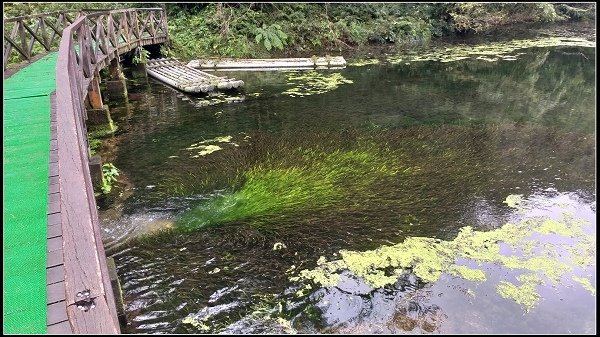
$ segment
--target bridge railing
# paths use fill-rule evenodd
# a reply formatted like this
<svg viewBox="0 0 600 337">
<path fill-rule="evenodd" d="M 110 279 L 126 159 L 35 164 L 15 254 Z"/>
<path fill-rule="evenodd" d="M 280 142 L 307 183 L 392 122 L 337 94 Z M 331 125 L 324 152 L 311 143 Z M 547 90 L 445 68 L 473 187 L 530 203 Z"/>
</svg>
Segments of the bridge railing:
<svg viewBox="0 0 600 337">
<path fill-rule="evenodd" d="M 114 299 L 105 258 L 90 171 L 87 139 L 85 99 L 90 83 L 95 73 L 119 55 L 142 45 L 165 42 L 167 38 L 166 18 L 163 8 L 148 8 L 98 12 L 81 16 L 63 30 L 58 53 L 56 76 L 56 94 L 59 182 L 65 276 L 65 286 L 67 314 L 74 333 L 119 333 Z"/>
<path fill-rule="evenodd" d="M 41 51 L 49 51 L 58 47 L 58 43 L 62 35 L 62 31 L 69 25 L 73 23 L 76 19 L 85 14 L 84 11 L 71 10 L 73 11 L 63 11 L 8 18 L 4 19 L 4 28 L 3 37 L 4 41 L 3 52 L 3 66 L 5 69 L 10 60 L 16 61 L 29 60 Z"/>
<path fill-rule="evenodd" d="M 88 25 L 91 30 L 92 40 L 98 40 L 104 42 L 100 47 L 105 55 L 118 46 L 120 52 L 132 49 L 131 44 L 140 39 L 143 44 L 154 43 L 160 43 L 153 40 L 167 35 L 166 14 L 162 9 L 152 8 L 139 8 L 110 11 L 106 10 L 79 10 L 63 11 L 8 18 L 4 19 L 4 28 L 3 37 L 4 41 L 3 54 L 4 59 L 3 66 L 5 70 L 9 62 L 29 61 L 37 54 L 57 48 L 64 29 L 75 22 L 79 17 L 86 15 L 88 19 Z"/>
</svg>

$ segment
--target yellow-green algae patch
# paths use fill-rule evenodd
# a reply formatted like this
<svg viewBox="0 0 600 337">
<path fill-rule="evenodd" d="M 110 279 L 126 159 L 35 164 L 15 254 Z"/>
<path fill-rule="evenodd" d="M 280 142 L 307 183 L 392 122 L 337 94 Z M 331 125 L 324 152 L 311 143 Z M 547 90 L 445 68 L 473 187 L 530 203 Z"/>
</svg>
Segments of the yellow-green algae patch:
<svg viewBox="0 0 600 337">
<path fill-rule="evenodd" d="M 498 293 L 504 298 L 511 299 L 522 306 L 527 313 L 538 304 L 540 296 L 536 288 L 537 284 L 532 282 L 525 282 L 518 286 L 506 281 L 500 281 L 497 287 Z"/>
<path fill-rule="evenodd" d="M 359 67 L 369 65 L 378 64 L 380 63 L 379 59 L 358 59 L 353 61 L 348 64 L 350 66 Z"/>
<path fill-rule="evenodd" d="M 520 194 L 517 195 L 513 194 L 508 196 L 507 197 L 504 202 L 505 203 L 510 207 L 517 208 L 522 202 L 522 195 Z"/>
<path fill-rule="evenodd" d="M 287 90 L 282 93 L 291 97 L 306 96 L 325 93 L 333 90 L 339 87 L 340 85 L 348 83 L 353 83 L 353 81 L 347 79 L 340 73 L 325 74 L 312 70 L 301 73 L 297 72 L 290 72 L 287 76 L 288 80 L 294 87 Z"/>
<path fill-rule="evenodd" d="M 497 286 L 497 291 L 502 297 L 512 299 L 528 311 L 535 307 L 540 298 L 537 288 L 546 279 L 556 284 L 568 273 L 573 271 L 575 267 L 584 268 L 595 264 L 595 259 L 589 254 L 595 254 L 595 238 L 584 231 L 582 227 L 588 223 L 575 218 L 567 212 L 557 220 L 546 217 L 530 217 L 513 224 L 509 223 L 491 231 L 477 231 L 469 226 L 461 228 L 456 238 L 450 241 L 421 237 L 408 237 L 401 243 L 361 252 L 340 250 L 341 259 L 327 262 L 321 257 L 317 267 L 311 270 L 302 270 L 293 280 L 305 280 L 326 286 L 335 286 L 340 279 L 340 272 L 347 271 L 360 278 L 374 288 L 378 288 L 395 283 L 402 274 L 410 270 L 424 282 L 435 282 L 445 273 L 471 281 L 482 282 L 487 280 L 485 270 L 459 265 L 457 261 L 471 261 L 475 264 L 492 263 L 500 267 L 524 272 L 517 279 L 522 283 L 518 285 L 502 280 Z M 591 292 L 596 292 L 587 278 L 572 277 Z M 519 203 L 509 202 L 510 205 L 527 208 L 527 204 L 520 199 Z M 542 241 L 552 235 L 557 236 L 560 240 Z M 507 254 L 503 246 L 511 249 Z M 516 197 L 506 198 L 515 202 Z"/>
<path fill-rule="evenodd" d="M 581 277 L 575 276 L 577 275 L 572 275 L 572 279 L 576 282 L 581 284 L 584 288 L 585 289 L 589 291 L 594 295 L 595 295 L 595 289 L 593 285 L 591 283 L 589 279 Z"/>
<path fill-rule="evenodd" d="M 200 150 L 194 155 L 192 155 L 192 158 L 198 158 L 201 156 L 205 156 L 207 155 L 223 149 L 223 148 L 218 145 L 212 144 L 210 143 L 226 143 L 230 144 L 234 146 L 239 146 L 236 144 L 231 142 L 233 136 L 219 136 L 214 138 L 202 141 L 192 144 L 185 149 L 191 151 L 196 150 Z"/>
<path fill-rule="evenodd" d="M 472 58 L 488 62 L 494 62 L 500 60 L 512 61 L 517 60 L 519 56 L 526 53 L 513 53 L 517 50 L 528 48 L 539 47 L 574 46 L 595 48 L 595 42 L 579 38 L 548 37 L 543 38 L 515 40 L 478 45 L 457 45 L 444 48 L 437 48 L 421 54 L 410 53 L 388 56 L 387 61 L 393 64 L 412 62 L 427 61 L 452 62 Z"/>
</svg>

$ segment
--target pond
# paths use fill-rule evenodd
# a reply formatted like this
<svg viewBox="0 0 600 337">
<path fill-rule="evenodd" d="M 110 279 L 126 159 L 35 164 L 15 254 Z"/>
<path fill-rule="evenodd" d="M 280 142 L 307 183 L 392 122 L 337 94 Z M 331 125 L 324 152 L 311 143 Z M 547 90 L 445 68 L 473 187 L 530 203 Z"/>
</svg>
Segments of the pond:
<svg viewBox="0 0 600 337">
<path fill-rule="evenodd" d="M 595 48 L 580 42 L 550 43 L 506 43 L 483 47 L 462 46 L 403 55 L 380 54 L 368 59 L 351 59 L 345 69 L 280 72 L 242 72 L 218 73 L 244 80 L 245 91 L 201 97 L 188 96 L 153 80 L 129 74 L 129 102 L 110 106 L 118 133 L 104 142 L 99 153 L 121 171 L 112 197 L 98 201 L 107 254 L 114 257 L 122 286 L 129 325 L 123 332 L 136 333 L 595 333 L 595 211 Z"/>
</svg>

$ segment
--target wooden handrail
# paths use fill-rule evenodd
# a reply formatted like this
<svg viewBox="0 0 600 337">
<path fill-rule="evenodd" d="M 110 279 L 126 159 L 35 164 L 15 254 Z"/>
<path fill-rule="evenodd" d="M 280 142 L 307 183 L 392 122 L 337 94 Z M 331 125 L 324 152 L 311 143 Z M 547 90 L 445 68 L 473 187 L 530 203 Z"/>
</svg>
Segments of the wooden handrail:
<svg viewBox="0 0 600 337">
<path fill-rule="evenodd" d="M 4 20 L 4 31 L 3 36 L 4 42 L 3 55 L 4 59 L 3 66 L 5 70 L 12 57 L 16 56 L 19 61 L 30 61 L 38 52 L 35 47 L 40 46 L 47 52 L 57 47 L 57 42 L 60 38 L 64 29 L 82 16 L 87 16 L 88 20 L 104 16 L 142 16 L 146 15 L 150 17 L 156 13 L 160 13 L 161 19 L 165 14 L 163 8 L 130 8 L 132 9 L 109 10 L 102 10 L 90 9 L 61 11 L 8 18 Z M 165 29 L 164 34 L 166 38 L 166 22 L 164 25 L 161 20 L 151 20 L 151 24 L 157 23 L 160 27 Z M 117 21 L 119 26 L 126 30 L 131 31 L 128 23 Z M 157 35 L 156 32 L 149 32 L 151 36 Z M 96 32 L 93 32 L 91 37 L 96 38 Z M 106 25 L 101 25 L 101 27 L 106 27 Z"/>
<path fill-rule="evenodd" d="M 166 20 L 161 20 L 162 32 L 149 37 L 137 36 L 132 33 L 140 27 L 130 27 L 129 23 L 139 25 L 140 21 L 136 20 L 141 13 L 161 11 L 159 17 L 164 17 L 163 9 L 133 9 L 97 12 L 81 16 L 63 30 L 58 53 L 56 77 L 57 138 L 58 146 L 59 181 L 65 276 L 65 290 L 68 317 L 74 333 L 120 333 L 119 325 L 116 315 L 116 308 L 108 272 L 89 167 L 89 157 L 85 119 L 86 113 L 84 101 L 87 94 L 89 85 L 95 73 L 121 54 L 143 45 L 167 41 Z"/>
</svg>

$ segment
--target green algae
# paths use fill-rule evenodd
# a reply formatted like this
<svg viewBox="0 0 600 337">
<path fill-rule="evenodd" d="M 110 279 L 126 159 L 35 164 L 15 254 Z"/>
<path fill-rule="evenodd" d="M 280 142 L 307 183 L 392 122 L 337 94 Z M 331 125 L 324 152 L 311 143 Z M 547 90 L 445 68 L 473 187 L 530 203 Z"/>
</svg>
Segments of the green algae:
<svg viewBox="0 0 600 337">
<path fill-rule="evenodd" d="M 536 306 L 540 300 L 540 296 L 536 288 L 536 284 L 533 282 L 524 282 L 521 286 L 517 286 L 512 283 L 505 281 L 500 281 L 497 287 L 498 293 L 504 298 L 511 299 L 522 306 L 527 313 Z"/>
<path fill-rule="evenodd" d="M 194 99 L 194 103 L 197 107 L 201 107 L 212 106 L 225 103 L 234 103 L 243 102 L 245 99 L 245 95 L 235 95 L 231 96 L 223 93 L 211 93 L 209 97 L 203 98 Z"/>
<path fill-rule="evenodd" d="M 520 194 L 518 195 L 511 195 L 507 196 L 504 202 L 505 203 L 510 207 L 512 208 L 516 208 L 520 206 L 522 202 L 522 195 Z"/>
<path fill-rule="evenodd" d="M 595 295 L 595 289 L 593 285 L 591 283 L 589 279 L 576 276 L 577 275 L 572 275 L 572 279 L 576 282 L 582 285 L 584 288 L 585 289 L 589 291 L 594 295 Z"/>
<path fill-rule="evenodd" d="M 214 138 L 205 140 L 192 144 L 185 149 L 191 151 L 196 150 L 200 150 L 196 154 L 191 156 L 193 158 L 197 158 L 208 155 L 215 152 L 224 149 L 215 143 L 223 143 L 232 145 L 237 147 L 238 144 L 231 142 L 233 136 L 219 136 Z"/>
<path fill-rule="evenodd" d="M 286 75 L 288 80 L 294 87 L 291 88 L 283 92 L 282 94 L 292 97 L 299 97 L 325 93 L 337 89 L 341 84 L 353 83 L 353 81 L 347 79 L 340 73 L 325 74 L 314 70 L 301 73 L 297 72 L 290 72 Z"/>
<path fill-rule="evenodd" d="M 522 283 L 518 285 L 502 280 L 497 286 L 497 291 L 502 297 L 511 299 L 522 306 L 527 313 L 536 306 L 540 298 L 536 288 L 546 279 L 555 284 L 560 284 L 563 277 L 574 270 L 575 265 L 582 268 L 596 264 L 591 254 L 595 253 L 595 238 L 584 232 L 582 227 L 588 223 L 573 217 L 568 211 L 558 220 L 542 217 L 530 217 L 513 224 L 509 223 L 491 231 L 476 231 L 470 226 L 461 228 L 456 238 L 450 241 L 421 237 L 408 237 L 401 243 L 361 252 L 340 250 L 341 259 L 326 262 L 324 257 L 320 258 L 316 268 L 309 270 L 301 270 L 291 281 L 309 281 L 326 287 L 338 285 L 340 273 L 347 271 L 363 280 L 373 288 L 380 288 L 395 283 L 403 273 L 412 272 L 424 282 L 435 282 L 445 273 L 474 282 L 485 282 L 487 278 L 484 270 L 456 264 L 458 260 L 466 259 L 480 265 L 484 263 L 492 263 L 500 267 L 525 272 L 516 278 Z M 569 238 L 568 242 L 541 242 L 532 238 L 540 235 L 544 237 L 552 235 L 562 238 Z M 588 279 L 575 277 L 574 280 L 580 283 L 591 292 L 595 292 Z M 520 198 L 513 197 L 506 199 L 523 207 L 528 206 L 526 201 Z M 512 249 L 511 254 L 500 248 L 504 246 Z M 570 240 L 577 240 L 575 246 Z M 588 256 L 587 260 L 580 257 Z"/>
<path fill-rule="evenodd" d="M 516 61 L 520 55 L 524 55 L 524 52 L 515 53 L 515 51 L 527 48 L 542 47 L 573 46 L 595 48 L 596 42 L 578 38 L 548 37 L 544 38 L 514 40 L 503 42 L 496 42 L 480 45 L 455 45 L 443 48 L 436 48 L 430 51 L 419 54 L 413 52 L 390 56 L 387 57 L 387 61 L 392 64 L 428 61 L 449 62 L 453 62 L 471 58 L 488 62 L 495 62 L 499 60 L 510 61 Z"/>
<path fill-rule="evenodd" d="M 479 282 L 483 282 L 487 279 L 485 274 L 482 270 L 470 268 L 465 266 L 459 265 L 454 265 L 449 267 L 448 273 L 454 276 L 460 277 L 467 280 Z"/>
<path fill-rule="evenodd" d="M 378 59 L 356 59 L 358 60 L 354 60 L 348 64 L 349 66 L 358 67 L 362 67 L 362 66 L 378 64 L 380 63 L 380 60 Z"/>
</svg>

